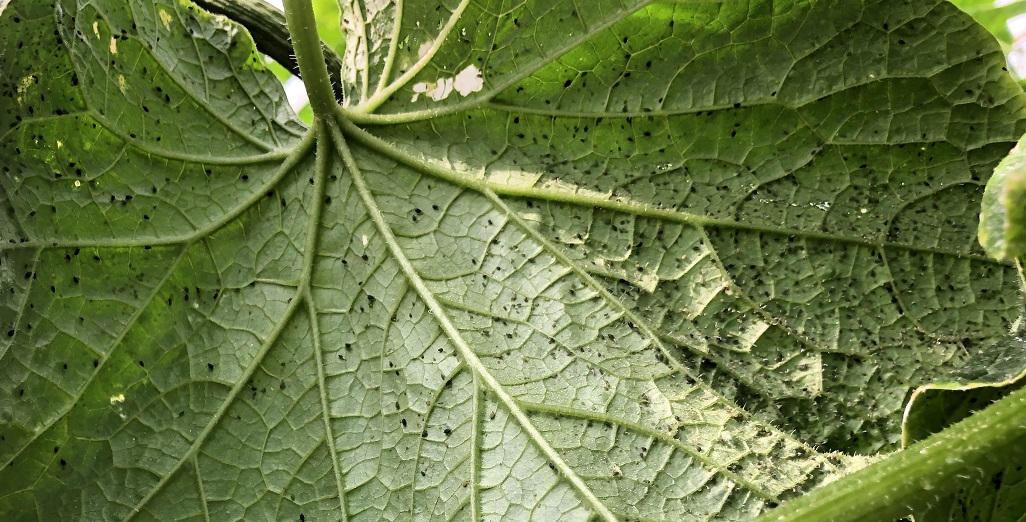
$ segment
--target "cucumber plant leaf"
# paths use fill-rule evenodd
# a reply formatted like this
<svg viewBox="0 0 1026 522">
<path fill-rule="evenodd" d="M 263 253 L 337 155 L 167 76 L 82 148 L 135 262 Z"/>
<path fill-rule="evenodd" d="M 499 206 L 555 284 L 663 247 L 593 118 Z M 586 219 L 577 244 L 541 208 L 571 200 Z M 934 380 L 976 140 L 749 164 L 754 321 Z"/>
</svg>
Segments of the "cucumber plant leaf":
<svg viewBox="0 0 1026 522">
<path fill-rule="evenodd" d="M 747 519 L 898 446 L 902 405 L 911 389 L 963 366 L 1016 319 L 1018 292 L 1014 268 L 987 258 L 975 241 L 976 211 L 989 173 L 1025 129 L 1022 92 L 1003 69 L 1001 53 L 983 28 L 945 2 L 596 3 L 583 9 L 573 2 L 342 5 L 346 47 L 341 124 L 307 127 L 296 119 L 245 30 L 186 1 L 13 0 L 0 15 L 0 241 L 0 394 L 0 516 L 48 519 L 229 519 L 536 518 Z"/>
<path fill-rule="evenodd" d="M 983 409 L 1023 386 L 1026 364 L 1023 360 L 1026 325 L 1021 317 L 1006 337 L 993 340 L 978 355 L 945 379 L 922 386 L 913 393 L 906 408 L 903 421 L 903 447 L 907 447 L 947 428 Z M 917 520 L 964 520 L 997 521 L 1018 519 L 1026 510 L 1026 504 L 1022 503 L 1023 479 L 1023 460 L 1009 455 L 1000 470 L 990 475 L 989 479 L 961 488 L 956 494 L 943 496 L 915 513 Z"/>
<path fill-rule="evenodd" d="M 1021 0 L 1014 0 L 999 2 L 995 2 L 987 0 L 953 0 L 952 3 L 973 17 L 979 23 L 991 32 L 1003 47 L 1013 47 L 1017 36 L 1012 31 L 1008 23 L 1013 19 L 1026 13 L 1026 3 Z"/>
<path fill-rule="evenodd" d="M 1022 257 L 1026 252 L 1026 157 L 1022 154 L 1021 141 L 999 164 L 986 186 L 983 199 L 978 234 L 980 243 L 988 254 L 998 259 L 1007 260 Z"/>
</svg>

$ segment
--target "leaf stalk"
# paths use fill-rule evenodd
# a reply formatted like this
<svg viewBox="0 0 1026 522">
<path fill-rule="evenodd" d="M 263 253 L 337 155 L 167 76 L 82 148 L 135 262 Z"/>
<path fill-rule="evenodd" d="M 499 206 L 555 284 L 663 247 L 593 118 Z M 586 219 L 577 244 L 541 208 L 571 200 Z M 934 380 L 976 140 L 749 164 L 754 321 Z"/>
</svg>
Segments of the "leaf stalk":
<svg viewBox="0 0 1026 522">
<path fill-rule="evenodd" d="M 1016 462 L 1026 456 L 1026 388 L 1021 388 L 964 420 L 904 450 L 895 453 L 867 467 L 784 504 L 758 518 L 756 522 L 784 521 L 791 522 L 890 522 L 935 503 L 958 489 L 987 480 L 1010 462 Z"/>
<path fill-rule="evenodd" d="M 296 58 L 314 114 L 322 118 L 330 118 L 337 105 L 322 51 L 311 0 L 284 0 L 286 19 Z"/>
<path fill-rule="evenodd" d="M 295 53 L 289 38 L 289 32 L 284 14 L 263 0 L 194 0 L 196 4 L 208 11 L 225 16 L 246 28 L 250 33 L 257 50 L 267 55 L 295 76 L 303 78 L 295 57 Z M 343 65 L 342 59 L 327 45 L 322 42 L 321 46 L 336 100 L 343 100 L 340 75 Z"/>
</svg>

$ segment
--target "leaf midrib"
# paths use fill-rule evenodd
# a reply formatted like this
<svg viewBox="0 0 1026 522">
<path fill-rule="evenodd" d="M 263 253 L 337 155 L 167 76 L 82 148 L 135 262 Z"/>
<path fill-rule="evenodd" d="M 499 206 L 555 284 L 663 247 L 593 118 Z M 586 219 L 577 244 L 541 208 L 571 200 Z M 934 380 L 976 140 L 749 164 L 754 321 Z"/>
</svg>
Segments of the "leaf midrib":
<svg viewBox="0 0 1026 522">
<path fill-rule="evenodd" d="M 346 501 L 345 488 L 335 443 L 335 436 L 332 428 L 323 354 L 321 349 L 320 328 L 311 290 L 311 284 L 321 224 L 325 186 L 329 173 L 331 152 L 327 129 L 323 121 L 317 121 L 312 131 L 316 133 L 315 166 L 314 176 L 315 181 L 311 198 L 311 211 L 308 220 L 303 255 L 303 266 L 300 278 L 300 287 L 310 323 L 312 341 L 315 360 L 318 392 L 325 435 L 325 443 L 328 448 L 335 480 L 340 508 L 341 522 L 347 521 L 349 517 Z"/>
<path fill-rule="evenodd" d="M 498 208 L 504 211 L 510 219 L 517 223 L 522 230 L 536 241 L 548 252 L 580 277 L 609 304 L 637 326 L 643 335 L 652 343 L 654 348 L 660 351 L 673 371 L 689 377 L 708 393 L 723 402 L 724 408 L 729 409 L 751 422 L 757 422 L 750 413 L 739 407 L 735 403 L 707 385 L 689 369 L 683 366 L 677 358 L 664 345 L 661 338 L 647 321 L 610 293 L 608 289 L 590 275 L 533 227 L 527 223 L 511 209 L 493 192 L 487 190 L 482 193 Z M 771 424 L 759 422 L 759 424 L 782 438 L 805 448 L 812 454 L 820 455 L 818 451 L 798 439 L 783 432 Z M 710 464 L 711 468 L 721 472 L 726 472 L 725 468 L 715 464 Z"/>
<path fill-rule="evenodd" d="M 327 174 L 327 157 L 323 124 L 308 130 L 301 143 L 297 145 L 283 163 L 277 175 L 272 178 L 271 186 L 278 183 L 303 158 L 310 145 L 317 143 L 316 173 L 312 199 L 312 211 L 307 219 L 304 246 L 302 270 L 294 291 L 280 319 L 271 330 L 248 366 L 189 447 L 178 459 L 174 466 L 140 499 L 124 518 L 122 522 L 130 521 L 173 479 L 184 464 L 192 460 L 234 403 L 239 394 L 263 363 L 267 355 L 276 344 L 281 334 L 294 318 L 301 305 L 308 311 L 313 310 L 310 298 L 310 289 L 320 221 L 321 205 Z M 319 350 L 315 356 L 318 367 L 318 393 L 325 425 L 325 443 L 329 446 L 343 520 L 346 519 L 344 488 L 339 469 L 327 407 L 322 363 Z M 249 208 L 252 204 L 243 204 L 237 210 L 237 214 L 225 216 L 225 224 Z M 312 331 L 317 332 L 316 314 L 308 317 Z M 223 223 L 209 232 L 196 237 L 205 237 L 224 224 Z M 314 350 L 319 349 L 319 341 L 315 341 Z M 259 197 L 263 197 L 263 192 L 258 192 Z"/>
<path fill-rule="evenodd" d="M 638 216 L 649 217 L 703 227 L 722 228 L 858 245 L 879 249 L 895 249 L 951 256 L 983 263 L 1006 266 L 1012 264 L 987 257 L 984 253 L 960 252 L 939 248 L 888 241 L 880 241 L 811 230 L 803 230 L 708 217 L 676 210 L 652 206 L 619 196 L 598 197 L 592 195 L 531 186 L 511 186 L 472 177 L 419 160 L 406 152 L 350 122 L 343 122 L 342 131 L 359 143 L 418 172 L 422 172 L 474 191 L 482 193 L 489 191 L 497 195 L 572 204 L 588 208 L 600 208 L 622 212 Z"/>
<path fill-rule="evenodd" d="M 401 264 L 412 284 L 434 312 L 449 337 L 457 346 L 466 363 L 488 384 L 490 389 L 502 398 L 506 406 L 521 424 L 530 423 L 528 418 L 520 419 L 518 415 L 522 415 L 519 402 L 505 392 L 501 385 L 490 376 L 487 369 L 477 357 L 458 331 L 449 321 L 440 301 L 434 297 L 412 265 L 404 256 L 383 215 L 371 216 L 389 243 L 389 247 L 397 261 Z M 497 208 L 503 211 L 516 225 L 540 244 L 551 254 L 581 277 L 608 302 L 641 328 L 643 334 L 654 344 L 655 348 L 662 351 L 667 361 L 672 361 L 671 368 L 676 372 L 691 376 L 696 382 L 700 382 L 667 351 L 661 340 L 642 319 L 608 293 L 608 291 L 589 274 L 581 269 L 546 239 L 525 223 L 487 186 L 480 185 L 469 187 L 461 183 L 464 188 L 469 188 L 482 194 Z M 381 214 L 354 161 L 348 153 L 347 164 L 357 186 L 371 214 Z M 726 407 L 748 419 L 747 412 L 741 410 L 712 390 L 705 390 L 719 398 Z M 774 498 L 771 494 L 754 486 L 738 476 L 736 482 L 750 488 L 755 493 L 766 498 Z M 767 425 L 768 429 L 784 439 L 789 440 L 809 450 L 811 454 L 818 454 L 801 442 Z M 706 461 L 697 452 L 687 451 L 717 472 L 727 473 L 722 465 Z M 547 444 L 539 434 L 532 437 L 545 454 Z M 339 129 L 337 141 L 343 140 Z M 530 432 L 529 426 L 525 425 L 525 429 Z M 824 465 L 830 465 L 824 460 Z"/>
<path fill-rule="evenodd" d="M 446 312 L 420 277 L 412 263 L 406 256 L 372 195 L 360 169 L 346 144 L 341 129 L 332 125 L 332 132 L 336 148 L 342 157 L 366 210 L 385 241 L 389 250 L 419 297 L 423 300 L 466 364 L 473 372 L 475 380 L 479 379 L 501 402 L 534 444 L 557 469 L 564 480 L 568 481 L 594 511 L 605 520 L 612 522 L 618 520 L 576 472 L 548 442 L 533 423 L 519 407 L 517 402 L 491 374 L 449 318 Z"/>
<path fill-rule="evenodd" d="M 578 205 L 587 208 L 603 208 L 631 214 L 694 225 L 704 232 L 704 227 L 718 227 L 785 236 L 793 236 L 808 240 L 828 241 L 861 246 L 886 253 L 892 249 L 949 256 L 992 265 L 1008 264 L 980 254 L 956 252 L 940 248 L 926 247 L 886 241 L 876 241 L 815 231 L 804 231 L 705 217 L 669 209 L 658 208 L 624 199 L 613 200 L 579 193 L 569 193 L 551 189 L 528 187 L 512 187 L 471 177 L 421 161 L 350 122 L 342 120 L 343 131 L 360 143 L 410 168 L 453 183 L 464 188 L 484 194 L 492 194 L 498 202 L 497 195 L 530 198 Z M 964 336 L 941 335 L 931 332 L 918 321 L 913 321 L 914 327 L 928 337 L 943 341 L 964 340 Z M 740 292 L 746 302 L 761 316 L 773 325 L 778 323 L 761 306 L 747 298 L 745 292 Z M 733 279 L 716 256 L 716 264 L 734 289 L 739 290 Z M 803 335 L 794 334 L 799 341 L 809 346 L 816 345 Z M 661 345 L 663 338 L 653 335 L 652 339 Z M 524 225 L 527 232 L 537 235 L 532 228 Z M 785 326 L 786 330 L 793 334 L 791 327 Z M 538 237 L 547 245 L 549 240 Z M 636 325 L 642 322 L 635 318 Z M 668 360 L 677 361 L 672 356 Z"/>
</svg>

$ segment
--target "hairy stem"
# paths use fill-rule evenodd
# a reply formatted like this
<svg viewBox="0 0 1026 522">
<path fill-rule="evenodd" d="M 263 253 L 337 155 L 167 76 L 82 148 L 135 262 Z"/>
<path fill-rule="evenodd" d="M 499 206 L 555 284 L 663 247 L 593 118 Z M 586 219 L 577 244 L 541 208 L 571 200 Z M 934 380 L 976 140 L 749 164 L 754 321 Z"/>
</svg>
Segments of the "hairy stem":
<svg viewBox="0 0 1026 522">
<path fill-rule="evenodd" d="M 321 49 L 321 43 L 318 36 L 315 16 L 311 0 L 284 0 L 285 14 L 296 57 L 315 117 L 329 118 L 337 105 Z"/>
<path fill-rule="evenodd" d="M 865 522 L 872 521 L 891 522 L 951 495 L 959 488 L 984 481 L 1008 464 L 1026 457 L 1026 389 L 1022 388 L 958 423 L 880 461 L 783 505 L 759 518 L 757 522 L 781 521 L 796 522 Z"/>
<path fill-rule="evenodd" d="M 194 0 L 197 5 L 210 12 L 223 15 L 245 27 L 250 33 L 258 50 L 266 55 L 298 77 L 302 76 L 289 36 L 288 28 L 284 14 L 261 0 Z M 332 49 L 322 43 L 322 50 L 336 100 L 343 100 L 343 93 L 341 82 L 342 58 Z"/>
<path fill-rule="evenodd" d="M 341 84 L 338 75 L 341 70 L 341 59 L 318 40 L 312 7 L 309 1 L 297 3 L 305 4 L 305 10 L 301 5 L 290 8 L 288 4 L 297 4 L 286 0 L 286 10 L 296 11 L 297 15 L 285 15 L 260 0 L 197 0 L 197 5 L 213 13 L 223 15 L 244 26 L 250 33 L 258 50 L 266 54 L 299 77 L 308 76 L 304 80 L 313 105 L 314 95 L 310 87 L 311 75 L 317 78 L 313 83 L 322 84 L 311 88 L 321 92 L 317 96 L 322 98 L 325 90 L 332 95 L 328 97 L 334 107 L 336 98 L 341 98 Z M 301 51 L 289 44 L 292 19 L 298 15 L 297 25 L 303 30 L 293 29 L 292 33 L 299 32 L 301 36 L 293 39 L 299 47 L 301 41 L 307 49 Z M 303 61 L 320 60 L 319 67 L 313 65 L 303 66 Z M 328 68 L 337 71 L 334 77 L 327 75 Z M 309 57 L 303 59 L 304 51 Z"/>
</svg>

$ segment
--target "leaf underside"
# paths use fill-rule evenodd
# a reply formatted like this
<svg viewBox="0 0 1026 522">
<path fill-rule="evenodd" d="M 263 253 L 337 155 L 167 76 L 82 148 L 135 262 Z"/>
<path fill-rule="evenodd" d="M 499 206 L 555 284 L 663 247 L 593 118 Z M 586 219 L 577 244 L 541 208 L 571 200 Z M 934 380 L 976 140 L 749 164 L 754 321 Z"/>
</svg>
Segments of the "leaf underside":
<svg viewBox="0 0 1026 522">
<path fill-rule="evenodd" d="M 987 258 L 974 239 L 984 182 L 1024 129 L 1023 94 L 1003 69 L 1001 52 L 983 29 L 945 2 L 732 2 L 728 3 L 524 2 L 510 9 L 493 2 L 345 7 L 347 122 L 336 141 L 323 126 L 308 130 L 296 119 L 245 31 L 188 3 L 14 0 L 0 16 L 0 290 L 0 515 L 5 519 L 484 519 L 746 519 L 861 464 L 861 457 L 898 447 L 901 408 L 911 389 L 956 370 L 1002 337 L 1018 313 L 1016 270 Z"/>
<path fill-rule="evenodd" d="M 903 447 L 907 447 L 945 429 L 983 409 L 1023 386 L 1026 367 L 1022 359 L 1026 323 L 1021 317 L 1006 336 L 991 345 L 952 374 L 939 381 L 920 386 L 910 398 L 903 417 Z M 1026 511 L 1022 493 L 1024 486 L 1023 464 L 1020 459 L 1006 458 L 999 469 L 978 483 L 967 486 L 952 495 L 946 495 L 915 513 L 916 520 L 989 521 L 1019 520 Z M 995 170 L 994 179 L 1000 174 L 1001 166 Z"/>
</svg>

